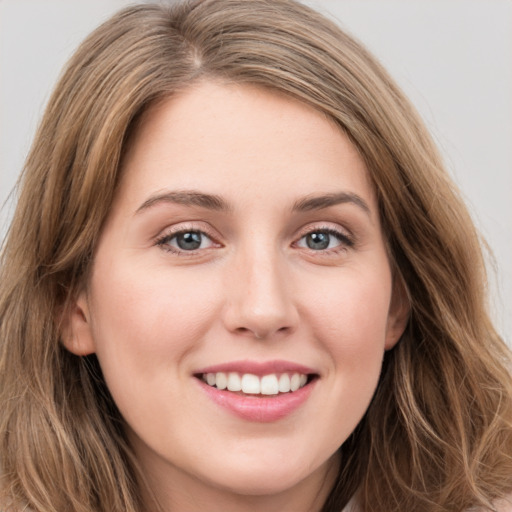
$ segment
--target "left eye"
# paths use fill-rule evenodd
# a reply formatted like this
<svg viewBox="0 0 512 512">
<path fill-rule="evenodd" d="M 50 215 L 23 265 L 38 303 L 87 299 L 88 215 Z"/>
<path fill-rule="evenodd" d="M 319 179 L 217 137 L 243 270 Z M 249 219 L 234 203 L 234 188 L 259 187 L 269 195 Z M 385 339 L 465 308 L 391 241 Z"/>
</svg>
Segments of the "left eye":
<svg viewBox="0 0 512 512">
<path fill-rule="evenodd" d="M 170 249 L 181 251 L 191 251 L 208 248 L 213 246 L 213 242 L 204 232 L 190 230 L 188 231 L 184 231 L 166 236 L 158 242 L 159 245 L 166 246 Z"/>
<path fill-rule="evenodd" d="M 320 251 L 335 248 L 345 244 L 345 245 L 349 245 L 347 238 L 341 234 L 336 232 L 323 230 L 316 231 L 313 231 L 301 237 L 296 246 L 307 248 L 316 251 Z"/>
</svg>

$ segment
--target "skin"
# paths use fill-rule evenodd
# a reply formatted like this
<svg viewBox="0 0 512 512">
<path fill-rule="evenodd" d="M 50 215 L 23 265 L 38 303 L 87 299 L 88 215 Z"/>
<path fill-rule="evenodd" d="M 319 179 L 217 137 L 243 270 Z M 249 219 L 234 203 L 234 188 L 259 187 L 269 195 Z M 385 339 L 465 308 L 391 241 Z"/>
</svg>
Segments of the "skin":
<svg viewBox="0 0 512 512">
<path fill-rule="evenodd" d="M 168 511 L 319 511 L 332 485 L 340 463 L 336 452 L 361 419 L 377 386 L 384 351 L 393 347 L 404 330 L 408 311 L 393 279 L 378 216 L 376 199 L 363 160 L 345 135 L 326 116 L 290 98 L 254 87 L 203 82 L 151 108 L 143 118 L 124 161 L 121 184 L 100 239 L 88 287 L 80 295 L 71 314 L 63 341 L 74 354 L 97 354 L 109 388 L 126 422 L 130 442 L 159 503 Z M 279 359 L 312 367 L 318 376 L 306 402 L 284 418 L 270 422 L 247 421 L 218 406 L 202 391 L 194 372 L 207 366 L 232 361 L 267 361 Z M 219 197 L 227 208 L 213 209 L 203 204 L 183 204 L 161 198 L 166 194 L 192 191 Z M 180 250 L 176 232 L 203 232 L 198 250 Z M 338 195 L 341 191 L 345 200 L 336 204 L 303 205 L 306 198 Z M 327 249 L 310 246 L 313 232 L 330 241 Z"/>
</svg>

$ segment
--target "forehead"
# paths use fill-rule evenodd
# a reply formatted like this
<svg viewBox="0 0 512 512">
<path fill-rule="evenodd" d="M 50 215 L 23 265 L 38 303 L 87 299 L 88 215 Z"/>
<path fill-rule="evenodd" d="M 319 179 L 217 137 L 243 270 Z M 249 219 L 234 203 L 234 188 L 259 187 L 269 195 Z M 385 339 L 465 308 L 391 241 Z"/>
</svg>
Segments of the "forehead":
<svg viewBox="0 0 512 512">
<path fill-rule="evenodd" d="M 178 95 L 155 104 L 143 115 L 125 153 L 120 191 L 121 195 L 139 196 L 142 191 L 156 191 L 169 186 L 180 189 L 204 189 L 209 193 L 220 195 L 232 194 L 239 197 L 241 185 L 246 192 L 257 194 L 279 191 L 280 200 L 284 201 L 288 193 L 304 196 L 319 191 L 327 193 L 347 187 L 356 189 L 373 202 L 373 191 L 365 165 L 356 148 L 331 118 L 311 107 L 285 95 L 254 86 L 244 85 L 229 85 L 203 81 L 187 89 Z"/>
</svg>

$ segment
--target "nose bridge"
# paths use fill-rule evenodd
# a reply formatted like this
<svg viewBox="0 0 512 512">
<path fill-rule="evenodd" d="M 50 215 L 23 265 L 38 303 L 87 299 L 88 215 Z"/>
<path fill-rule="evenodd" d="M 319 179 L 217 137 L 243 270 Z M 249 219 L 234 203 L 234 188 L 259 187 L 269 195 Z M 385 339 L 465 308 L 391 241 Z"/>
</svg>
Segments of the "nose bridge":
<svg viewBox="0 0 512 512">
<path fill-rule="evenodd" d="M 268 337 L 278 332 L 287 332 L 293 329 L 298 319 L 287 273 L 285 258 L 276 247 L 268 243 L 251 243 L 237 253 L 233 270 L 228 287 L 231 291 L 228 296 L 226 318 L 229 329 L 240 333 L 252 334 L 257 338 Z"/>
</svg>

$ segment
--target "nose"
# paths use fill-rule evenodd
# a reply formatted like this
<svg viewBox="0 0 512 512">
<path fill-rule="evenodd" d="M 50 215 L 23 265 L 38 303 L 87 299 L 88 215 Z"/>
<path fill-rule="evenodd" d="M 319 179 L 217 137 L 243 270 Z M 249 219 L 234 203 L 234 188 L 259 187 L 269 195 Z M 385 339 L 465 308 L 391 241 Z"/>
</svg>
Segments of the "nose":
<svg viewBox="0 0 512 512">
<path fill-rule="evenodd" d="M 289 334 L 295 330 L 299 320 L 299 316 L 293 297 L 292 288 L 285 262 L 277 254 L 261 251 L 265 253 L 240 256 L 227 273 L 225 310 L 223 315 L 226 328 L 231 332 L 259 339 L 268 339 L 278 336 Z"/>
</svg>

